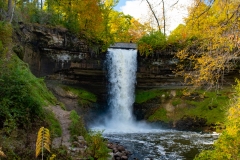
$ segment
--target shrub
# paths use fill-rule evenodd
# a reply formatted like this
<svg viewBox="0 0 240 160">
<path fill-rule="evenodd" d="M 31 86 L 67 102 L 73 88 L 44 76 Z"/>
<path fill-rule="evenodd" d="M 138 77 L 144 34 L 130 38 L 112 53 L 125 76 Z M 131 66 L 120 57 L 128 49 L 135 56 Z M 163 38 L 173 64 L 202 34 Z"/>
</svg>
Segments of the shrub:
<svg viewBox="0 0 240 160">
<path fill-rule="evenodd" d="M 8 46 L 6 45 L 9 44 L 12 40 L 12 36 L 11 38 L 12 34 L 12 29 L 11 25 L 3 21 L 0 21 L 0 40 L 4 47 Z"/>
<path fill-rule="evenodd" d="M 107 146 L 106 142 L 102 136 L 102 132 L 98 132 L 92 131 L 87 132 L 87 131 L 85 128 L 83 121 L 76 111 L 72 110 L 70 114 L 71 123 L 69 128 L 70 130 L 71 137 L 74 138 L 75 136 L 79 136 L 82 135 L 85 139 L 86 140 L 88 145 L 87 152 L 90 156 L 90 158 L 101 160 L 106 160 L 109 156 L 109 150 L 107 147 Z"/>
<path fill-rule="evenodd" d="M 71 123 L 69 129 L 70 129 L 70 133 L 72 137 L 74 136 L 78 136 L 83 135 L 84 137 L 87 133 L 86 129 L 85 129 L 83 121 L 80 116 L 79 116 L 75 110 L 72 110 L 70 114 Z"/>
<path fill-rule="evenodd" d="M 88 145 L 89 145 L 88 150 L 88 151 L 91 156 L 91 158 L 100 160 L 104 160 L 108 159 L 110 150 L 107 148 L 107 144 L 103 137 L 102 136 L 102 132 L 98 131 L 99 132 L 90 132 L 86 138 Z"/>
<path fill-rule="evenodd" d="M 145 55 L 147 56 L 153 53 L 154 50 L 159 50 L 163 49 L 166 45 L 166 38 L 163 33 L 159 32 L 151 32 L 151 33 L 144 36 L 138 41 L 138 48 L 141 55 Z"/>
<path fill-rule="evenodd" d="M 238 80 L 237 79 L 237 84 L 235 88 L 236 92 L 236 96 L 233 100 L 232 98 L 232 103 L 228 111 L 228 114 L 226 122 L 226 129 L 221 135 L 218 140 L 214 143 L 214 149 L 212 150 L 207 150 L 200 153 L 195 159 L 198 160 L 213 160 L 217 159 L 220 160 L 226 160 L 239 159 L 240 157 L 240 149 L 239 151 L 240 145 L 240 116 L 239 118 L 240 112 L 240 81 Z"/>
<path fill-rule="evenodd" d="M 46 117 L 45 119 L 47 122 L 49 126 L 49 129 L 51 133 L 51 137 L 60 137 L 62 134 L 62 130 L 61 126 L 59 122 L 56 118 L 53 112 L 52 112 L 48 110 L 44 110 L 44 116 Z"/>
<path fill-rule="evenodd" d="M 29 128 L 32 122 L 39 117 L 43 117 L 43 111 L 42 106 L 46 105 L 52 102 L 56 102 L 55 98 L 47 89 L 42 79 L 39 79 L 32 75 L 27 65 L 18 59 L 17 56 L 13 56 L 8 60 L 4 59 L 2 55 L 0 62 L 0 107 L 0 117 L 1 121 L 0 126 L 1 127 L 9 126 L 10 122 L 14 126 L 18 127 Z"/>
</svg>

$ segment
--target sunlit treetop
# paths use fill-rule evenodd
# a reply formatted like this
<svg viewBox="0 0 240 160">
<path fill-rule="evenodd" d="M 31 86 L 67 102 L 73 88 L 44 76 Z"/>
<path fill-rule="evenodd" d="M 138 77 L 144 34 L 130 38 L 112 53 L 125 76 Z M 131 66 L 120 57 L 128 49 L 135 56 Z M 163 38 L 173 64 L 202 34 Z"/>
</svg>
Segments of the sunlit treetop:
<svg viewBox="0 0 240 160">
<path fill-rule="evenodd" d="M 185 82 L 195 85 L 196 87 L 201 86 L 207 86 L 209 87 L 218 86 L 221 80 L 223 80 L 225 74 L 232 70 L 236 65 L 234 64 L 235 60 L 239 55 L 240 43 L 239 34 L 240 25 L 239 16 L 240 6 L 240 2 L 234 1 L 229 1 L 215 0 L 211 5 L 207 5 L 200 0 L 196 0 L 193 6 L 189 10 L 189 16 L 185 20 L 186 25 L 184 29 L 176 29 L 172 34 L 177 38 L 181 37 L 181 32 L 185 34 L 185 36 L 182 36 L 182 40 L 186 42 L 186 47 L 177 53 L 177 57 L 179 58 L 182 63 L 179 64 L 179 68 L 178 73 L 185 77 Z"/>
</svg>

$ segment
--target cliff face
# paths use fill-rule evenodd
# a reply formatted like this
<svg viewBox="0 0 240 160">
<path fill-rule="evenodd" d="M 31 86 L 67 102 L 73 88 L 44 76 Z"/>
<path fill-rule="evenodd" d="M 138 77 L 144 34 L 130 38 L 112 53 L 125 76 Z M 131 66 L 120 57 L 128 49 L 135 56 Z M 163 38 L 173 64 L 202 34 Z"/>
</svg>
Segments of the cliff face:
<svg viewBox="0 0 240 160">
<path fill-rule="evenodd" d="M 154 87 L 161 88 L 178 88 L 183 86 L 183 81 L 182 77 L 176 77 L 174 73 L 173 72 L 175 69 L 178 60 L 174 58 L 174 53 L 169 52 L 167 53 L 163 53 L 159 52 L 152 55 L 148 57 L 142 56 L 138 54 L 138 62 L 137 83 L 137 87 L 140 88 L 156 88 Z"/>
<path fill-rule="evenodd" d="M 81 39 L 64 28 L 54 28 L 37 25 L 30 25 L 20 24 L 19 30 L 16 33 L 17 40 L 22 47 L 23 59 L 29 66 L 33 74 L 39 77 L 47 77 L 51 79 L 58 79 L 66 83 L 70 83 L 79 84 L 87 86 L 93 86 L 101 88 L 101 90 L 105 90 L 107 81 L 106 80 L 104 65 L 105 55 L 107 53 L 99 53 L 99 46 L 89 46 L 85 39 Z M 181 85 L 179 78 L 174 77 L 173 71 L 176 61 L 173 57 L 173 54 L 164 54 L 158 53 L 150 57 L 145 57 L 138 54 L 138 64 L 137 83 L 137 87 L 142 88 L 147 88 L 163 86 L 172 86 Z"/>
<path fill-rule="evenodd" d="M 20 24 L 19 29 L 16 33 L 16 40 L 18 43 L 18 48 L 22 48 L 21 54 L 23 61 L 29 64 L 32 73 L 38 77 L 47 77 L 47 79 L 55 79 L 60 80 L 65 83 L 77 84 L 95 86 L 102 88 L 103 91 L 105 87 L 105 76 L 103 66 L 105 55 L 103 54 L 98 54 L 99 46 L 88 46 L 87 40 L 78 38 L 76 35 L 70 33 L 67 29 L 63 28 L 53 28 L 45 26 Z"/>
<path fill-rule="evenodd" d="M 77 112 L 91 117 L 85 117 L 85 119 L 92 119 L 99 115 L 103 112 L 107 110 L 106 106 L 107 100 L 107 82 L 105 62 L 106 53 L 100 52 L 100 46 L 94 45 L 90 46 L 86 39 L 80 38 L 63 28 L 53 28 L 45 26 L 20 24 L 15 33 L 15 44 L 18 44 L 13 49 L 29 66 L 33 74 L 38 77 L 44 77 L 48 80 L 57 80 L 57 84 L 62 83 L 83 88 L 97 95 L 98 102 L 92 105 L 95 107 L 89 107 L 86 109 L 81 109 Z M 138 54 L 137 81 L 136 89 L 146 89 L 159 88 L 170 89 L 168 90 L 184 87 L 183 80 L 181 77 L 175 77 L 173 71 L 176 67 L 177 59 L 174 58 L 174 53 L 169 52 L 167 53 L 159 52 L 147 57 Z M 149 105 L 145 104 L 134 104 L 134 115 L 140 120 L 145 118 L 161 105 L 155 102 Z M 53 90 L 54 94 L 61 99 L 66 98 L 62 101 L 68 110 L 79 108 L 78 105 L 78 100 L 67 96 L 64 97 L 60 94 L 56 92 L 56 87 L 52 83 L 48 83 L 49 88 Z M 226 79 L 226 83 L 233 84 L 234 76 L 229 74 L 230 78 Z M 82 113 L 87 111 L 87 114 Z"/>
</svg>

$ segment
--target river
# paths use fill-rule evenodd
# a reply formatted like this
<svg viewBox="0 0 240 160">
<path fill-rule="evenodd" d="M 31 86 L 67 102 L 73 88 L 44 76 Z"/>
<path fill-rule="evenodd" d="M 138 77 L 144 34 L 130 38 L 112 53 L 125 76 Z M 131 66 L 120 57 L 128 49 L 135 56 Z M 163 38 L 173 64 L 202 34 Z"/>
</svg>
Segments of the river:
<svg viewBox="0 0 240 160">
<path fill-rule="evenodd" d="M 108 102 L 109 112 L 102 116 L 102 120 L 95 124 L 93 128 L 104 131 L 103 136 L 113 142 L 121 143 L 128 150 L 131 152 L 130 160 L 167 160 L 192 160 L 202 149 L 210 149 L 215 139 L 217 139 L 217 135 L 213 134 L 204 134 L 193 132 L 188 132 L 169 130 L 154 129 L 145 123 L 136 122 L 132 113 L 132 108 L 135 98 L 136 70 L 137 71 L 137 49 L 121 49 L 109 48 L 106 60 L 108 75 L 107 73 L 108 81 Z"/>
<path fill-rule="evenodd" d="M 192 160 L 201 150 L 206 149 L 211 149 L 214 141 L 218 138 L 218 134 L 211 134 L 203 133 L 205 134 L 194 132 L 181 131 L 169 130 L 149 130 L 149 132 L 135 133 L 117 133 L 112 132 L 104 133 L 104 137 L 108 139 L 112 142 L 119 143 L 124 146 L 127 150 L 131 152 L 131 157 L 130 155 L 129 160 L 136 160 L 136 158 L 139 160 Z"/>
</svg>

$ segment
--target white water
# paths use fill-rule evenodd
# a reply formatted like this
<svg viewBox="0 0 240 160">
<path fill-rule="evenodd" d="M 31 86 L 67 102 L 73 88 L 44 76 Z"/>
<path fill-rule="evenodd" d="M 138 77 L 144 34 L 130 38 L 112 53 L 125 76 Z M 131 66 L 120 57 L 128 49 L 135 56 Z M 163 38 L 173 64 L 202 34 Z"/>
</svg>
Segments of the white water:
<svg viewBox="0 0 240 160">
<path fill-rule="evenodd" d="M 213 142 L 217 137 L 210 134 L 204 134 L 192 132 L 185 132 L 170 130 L 153 129 L 150 125 L 143 122 L 136 122 L 132 113 L 132 109 L 135 98 L 136 70 L 137 70 L 137 50 L 109 49 L 106 62 L 108 70 L 108 78 L 109 82 L 108 95 L 109 95 L 108 104 L 110 108 L 108 113 L 102 117 L 105 119 L 94 126 L 96 127 L 90 127 L 94 130 L 100 130 L 104 131 L 103 136 L 113 142 L 119 142 L 127 148 L 133 154 L 128 158 L 132 160 L 136 158 L 146 160 L 150 159 L 157 160 L 190 160 L 203 149 L 210 148 Z"/>
<path fill-rule="evenodd" d="M 135 92 L 136 75 L 137 65 L 137 50 L 133 50 L 113 49 L 108 49 L 107 61 L 108 65 L 108 69 L 109 89 L 109 102 L 108 102 L 111 110 L 111 114 L 112 118 L 111 117 L 110 122 L 113 121 L 117 123 L 123 124 L 127 124 L 132 122 L 133 121 L 132 114 L 132 106 L 135 100 L 134 94 Z"/>
<path fill-rule="evenodd" d="M 132 113 L 132 109 L 135 98 L 136 73 L 137 69 L 137 50 L 133 49 L 113 49 L 109 48 L 106 60 L 109 84 L 108 85 L 108 100 L 109 112 L 104 116 L 104 120 L 92 127 L 93 130 L 104 130 L 105 133 L 123 133 L 121 132 L 130 133 L 145 132 L 149 132 L 150 127 L 147 127 L 144 122 L 136 122 Z"/>
<path fill-rule="evenodd" d="M 104 134 L 104 137 L 108 139 L 112 142 L 117 142 L 127 148 L 127 150 L 131 151 L 132 155 L 127 159 L 132 160 L 136 159 L 143 160 L 192 160 L 201 150 L 206 149 L 211 149 L 212 147 L 213 141 L 218 138 L 212 134 L 204 134 L 193 132 L 167 130 L 166 130 L 156 133 L 151 132 L 147 133 L 124 133 L 116 134 L 110 133 Z"/>
<path fill-rule="evenodd" d="M 124 49 L 108 49 L 107 59 L 106 62 L 108 66 L 108 79 L 109 83 L 108 94 L 109 95 L 108 100 L 108 104 L 110 108 L 109 114 L 106 120 L 105 127 L 108 131 L 112 130 L 112 131 L 116 129 L 120 131 L 125 130 L 129 130 L 134 128 L 134 119 L 132 113 L 132 106 L 135 100 L 135 86 L 136 82 L 137 60 L 137 50 L 132 49 L 128 50 Z"/>
</svg>

